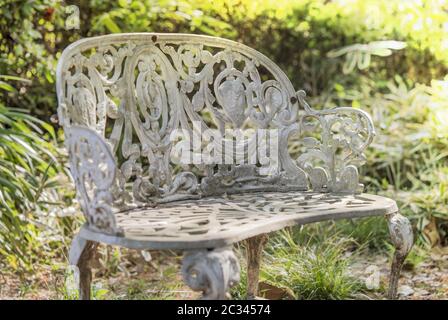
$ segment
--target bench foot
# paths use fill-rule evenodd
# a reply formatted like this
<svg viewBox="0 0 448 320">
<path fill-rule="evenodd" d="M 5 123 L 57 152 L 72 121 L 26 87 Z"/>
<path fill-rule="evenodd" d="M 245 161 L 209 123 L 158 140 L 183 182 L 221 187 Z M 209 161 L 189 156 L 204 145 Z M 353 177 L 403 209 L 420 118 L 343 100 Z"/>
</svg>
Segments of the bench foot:
<svg viewBox="0 0 448 320">
<path fill-rule="evenodd" d="M 399 278 L 403 264 L 413 244 L 413 233 L 411 224 L 407 218 L 398 213 L 396 213 L 387 216 L 390 235 L 392 242 L 395 247 L 395 250 L 391 267 L 388 295 L 388 299 L 396 299 L 398 283 Z"/>
<path fill-rule="evenodd" d="M 76 274 L 75 277 L 77 284 L 79 295 L 79 300 L 90 300 L 91 290 L 91 279 L 92 281 L 91 263 L 95 255 L 98 243 L 84 239 L 77 235 L 73 240 L 70 250 L 69 256 L 69 260 L 70 264 L 74 266 Z"/>
<path fill-rule="evenodd" d="M 250 300 L 256 299 L 258 294 L 259 278 L 259 274 L 263 249 L 266 243 L 268 238 L 267 234 L 263 234 L 258 236 L 253 237 L 246 240 L 247 269 L 247 299 Z"/>
<path fill-rule="evenodd" d="M 239 282 L 240 278 L 240 268 L 239 263 L 231 247 L 224 247 L 211 250 L 204 249 L 187 251 L 184 256 L 182 264 L 182 274 L 185 282 L 193 291 L 201 291 L 203 294 L 202 299 L 210 300 L 211 299 L 218 300 L 223 300 L 230 297 L 228 290 Z"/>
</svg>

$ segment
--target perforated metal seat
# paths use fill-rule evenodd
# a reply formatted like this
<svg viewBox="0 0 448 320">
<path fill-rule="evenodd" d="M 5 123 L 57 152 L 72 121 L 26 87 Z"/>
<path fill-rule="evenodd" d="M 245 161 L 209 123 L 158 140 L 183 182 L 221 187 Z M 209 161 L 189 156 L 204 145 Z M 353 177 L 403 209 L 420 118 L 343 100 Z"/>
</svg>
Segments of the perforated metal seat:
<svg viewBox="0 0 448 320">
<path fill-rule="evenodd" d="M 252 193 L 229 195 L 225 197 L 209 197 L 198 200 L 177 201 L 159 205 L 155 207 L 145 207 L 132 209 L 116 213 L 117 224 L 124 234 L 120 237 L 112 236 L 102 236 L 102 241 L 131 248 L 172 249 L 211 248 L 224 246 L 258 235 L 278 230 L 287 226 L 304 224 L 332 219 L 351 218 L 379 215 L 387 215 L 398 211 L 396 204 L 393 200 L 379 196 L 366 194 L 350 195 L 308 192 L 289 192 L 283 193 L 272 192 L 268 193 Z M 86 228 L 82 231 L 82 235 L 93 240 L 98 239 L 98 234 Z"/>
</svg>

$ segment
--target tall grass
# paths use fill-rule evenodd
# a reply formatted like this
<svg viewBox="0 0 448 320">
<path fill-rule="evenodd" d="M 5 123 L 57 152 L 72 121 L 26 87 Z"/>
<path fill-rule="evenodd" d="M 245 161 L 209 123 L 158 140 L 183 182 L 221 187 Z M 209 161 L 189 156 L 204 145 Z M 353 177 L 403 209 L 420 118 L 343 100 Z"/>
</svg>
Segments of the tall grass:
<svg viewBox="0 0 448 320">
<path fill-rule="evenodd" d="M 318 225 L 311 231 L 304 232 L 298 228 L 282 231 L 269 242 L 265 255 L 265 260 L 261 274 L 261 279 L 269 284 L 292 291 L 295 299 L 346 299 L 354 297 L 363 287 L 362 283 L 348 274 L 348 268 L 354 256 L 345 254 L 355 245 L 353 239 L 342 237 L 336 232 L 328 236 L 321 236 L 326 233 L 319 233 L 316 229 L 326 230 L 328 226 Z"/>
<path fill-rule="evenodd" d="M 58 185 L 56 178 L 59 168 L 55 146 L 51 142 L 56 139 L 55 133 L 52 127 L 44 122 L 33 117 L 23 110 L 8 108 L 0 101 L 0 263 L 7 263 L 14 271 L 20 268 L 31 269 L 34 254 L 39 253 L 44 243 L 39 232 L 46 228 L 42 218 L 49 214 L 47 210 L 51 205 L 55 205 L 58 200 L 56 189 Z M 1 87 L 9 93 L 14 93 L 14 87 L 8 84 Z"/>
</svg>

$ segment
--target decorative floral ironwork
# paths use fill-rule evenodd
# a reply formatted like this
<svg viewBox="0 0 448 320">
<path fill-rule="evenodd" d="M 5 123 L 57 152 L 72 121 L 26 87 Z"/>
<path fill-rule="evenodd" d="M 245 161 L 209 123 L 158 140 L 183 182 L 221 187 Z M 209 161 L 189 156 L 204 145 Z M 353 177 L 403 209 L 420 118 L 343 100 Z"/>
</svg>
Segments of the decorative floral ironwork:
<svg viewBox="0 0 448 320">
<path fill-rule="evenodd" d="M 400 269 L 412 245 L 412 229 L 408 220 L 399 214 L 394 200 L 362 193 L 358 170 L 365 160 L 363 153 L 375 135 L 372 121 L 368 114 L 360 110 L 343 107 L 326 110 L 314 110 L 307 104 L 304 91 L 296 91 L 284 73 L 270 60 L 259 52 L 236 42 L 207 36 L 176 34 L 116 34 L 79 40 L 63 52 L 57 70 L 58 115 L 65 130 L 71 169 L 80 202 L 88 223 L 81 230 L 72 247 L 71 259 L 81 272 L 81 297 L 89 298 L 91 276 L 89 263 L 98 241 L 135 248 L 187 249 L 182 269 L 185 280 L 193 290 L 202 291 L 205 298 L 225 298 L 230 287 L 239 281 L 239 264 L 228 244 L 290 226 L 341 217 L 346 218 L 386 214 L 396 250 L 392 267 L 389 297 L 395 297 Z M 201 135 L 202 129 L 216 129 L 223 135 L 227 129 L 275 129 L 278 136 L 278 165 L 274 169 L 260 160 L 256 163 L 193 163 L 189 165 L 174 163 L 170 157 L 177 148 L 173 147 L 172 134 L 180 129 L 187 136 Z M 249 277 L 249 294 L 255 296 L 261 239 L 254 242 Z M 304 149 L 295 160 L 288 151 L 288 139 L 298 134 Z M 247 155 L 258 152 L 252 146 L 252 142 L 243 142 Z M 241 151 L 232 150 L 234 156 Z"/>
<path fill-rule="evenodd" d="M 59 63 L 57 88 L 59 103 L 59 117 L 66 130 L 74 125 L 86 127 L 103 136 L 109 145 L 115 162 L 109 166 L 107 177 L 115 177 L 114 185 L 120 185 L 119 191 L 113 197 L 106 188 L 104 195 L 123 205 L 138 202 L 168 201 L 172 199 L 192 198 L 221 193 L 236 193 L 244 191 L 309 190 L 328 192 L 356 193 L 362 191 L 358 179 L 358 167 L 365 161 L 362 153 L 373 138 L 374 130 L 369 116 L 361 110 L 342 108 L 318 111 L 311 109 L 305 100 L 303 91 L 296 92 L 287 77 L 273 62 L 257 51 L 236 42 L 217 38 L 191 35 L 153 34 L 123 34 L 81 40 L 64 51 Z M 234 165 L 225 173 L 220 165 L 193 165 L 176 170 L 170 158 L 173 145 L 169 135 L 176 129 L 186 130 L 189 134 L 199 134 L 198 130 L 214 126 L 223 134 L 227 128 L 279 129 L 279 169 L 268 176 L 261 176 L 260 169 L 263 165 Z M 304 137 L 303 142 L 308 149 L 296 159 L 292 159 L 288 151 L 288 140 L 292 134 L 304 134 L 320 129 L 321 137 Z M 320 128 L 308 124 L 310 119 L 317 120 Z M 102 144 L 95 142 L 90 149 L 103 148 Z M 82 134 L 91 136 L 85 129 Z M 200 122 L 200 128 L 192 124 Z M 122 198 L 116 200 L 118 193 Z M 76 130 L 71 135 L 82 131 Z"/>
<path fill-rule="evenodd" d="M 121 229 L 117 228 L 115 217 L 112 209 L 112 205 L 114 201 L 113 191 L 116 186 L 115 171 L 116 173 L 115 162 L 109 148 L 101 137 L 92 131 L 86 128 L 75 126 L 66 129 L 66 145 L 69 152 L 70 166 L 71 172 L 77 187 L 77 195 L 86 218 L 89 225 L 92 229 L 111 234 L 121 233 Z"/>
</svg>

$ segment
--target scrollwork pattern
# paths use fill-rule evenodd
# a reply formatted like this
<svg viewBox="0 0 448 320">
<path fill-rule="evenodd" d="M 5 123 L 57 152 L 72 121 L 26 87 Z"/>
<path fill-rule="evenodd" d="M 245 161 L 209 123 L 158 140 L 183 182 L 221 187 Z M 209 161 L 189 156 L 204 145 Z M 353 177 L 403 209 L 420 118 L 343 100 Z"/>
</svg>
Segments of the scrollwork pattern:
<svg viewBox="0 0 448 320">
<path fill-rule="evenodd" d="M 302 91 L 296 92 L 285 74 L 270 60 L 260 53 L 241 44 L 218 38 L 190 35 L 150 34 L 122 34 L 82 40 L 65 50 L 58 66 L 57 77 L 57 88 L 59 103 L 59 119 L 66 129 L 74 125 L 85 126 L 95 131 L 109 143 L 116 162 L 115 174 L 122 190 L 127 186 L 127 199 L 142 202 L 163 198 L 193 197 L 222 192 L 238 192 L 248 190 L 308 190 L 310 185 L 313 190 L 337 192 L 360 192 L 357 169 L 364 159 L 362 152 L 371 141 L 374 131 L 370 117 L 362 111 L 350 108 L 339 108 L 321 111 L 312 110 L 306 102 Z M 170 134 L 177 129 L 182 129 L 193 135 L 200 129 L 192 123 L 200 123 L 201 128 L 216 127 L 222 134 L 227 129 L 253 128 L 258 129 L 275 128 L 280 130 L 280 169 L 268 177 L 259 176 L 258 167 L 235 166 L 226 172 L 216 166 L 191 166 L 175 172 L 170 156 L 172 145 Z M 291 135 L 306 132 L 308 118 L 317 119 L 322 131 L 321 138 L 308 137 L 303 140 L 308 149 L 297 159 L 292 159 L 288 152 L 288 140 Z"/>
<path fill-rule="evenodd" d="M 70 162 L 70 169 L 77 188 L 77 192 L 78 198 L 87 221 L 91 229 L 110 234 L 119 234 L 122 232 L 117 227 L 115 217 L 112 209 L 115 197 L 114 192 L 117 187 L 117 181 L 115 175 L 115 162 L 108 146 L 104 143 L 102 138 L 93 131 L 84 127 L 72 126 L 66 130 L 66 145 L 69 152 Z"/>
<path fill-rule="evenodd" d="M 338 193 L 362 193 L 363 186 L 359 182 L 359 176 L 358 169 L 365 161 L 364 151 L 372 141 L 375 134 L 373 122 L 369 115 L 365 111 L 347 107 L 341 107 L 318 111 L 311 108 L 305 100 L 305 91 L 298 91 L 297 96 L 305 112 L 299 119 L 302 132 L 317 130 L 316 126 L 307 124 L 307 118 L 317 120 L 321 134 L 320 140 L 311 136 L 305 137 L 302 141 L 308 149 L 296 159 L 300 167 L 309 174 L 312 188 L 317 191 L 325 190 Z M 313 165 L 317 162 L 322 165 Z"/>
</svg>

